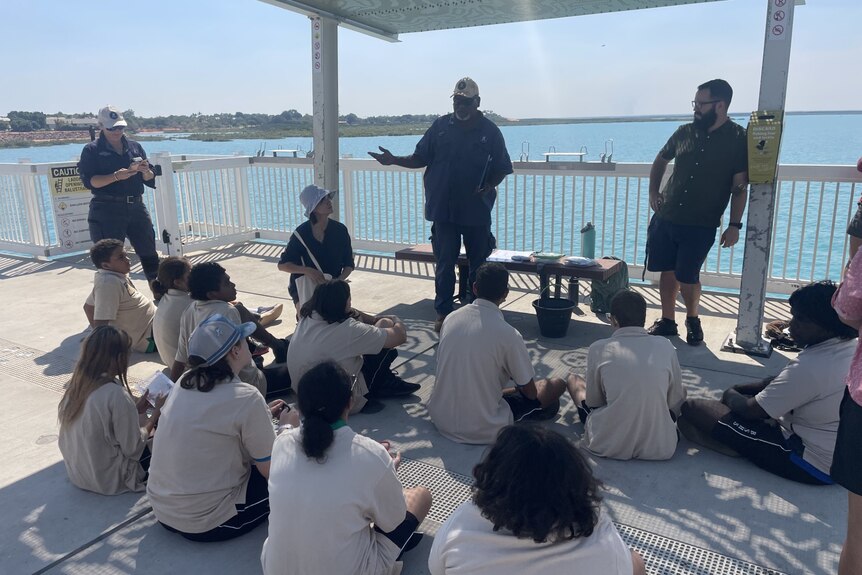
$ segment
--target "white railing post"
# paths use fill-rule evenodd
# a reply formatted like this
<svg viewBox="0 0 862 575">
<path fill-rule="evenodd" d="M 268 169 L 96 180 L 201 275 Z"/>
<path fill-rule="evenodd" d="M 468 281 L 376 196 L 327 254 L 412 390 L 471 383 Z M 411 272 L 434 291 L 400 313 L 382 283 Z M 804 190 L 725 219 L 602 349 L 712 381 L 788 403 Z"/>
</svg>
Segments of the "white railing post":
<svg viewBox="0 0 862 575">
<path fill-rule="evenodd" d="M 242 231 L 248 231 L 253 229 L 248 172 L 251 165 L 251 157 L 247 166 L 234 168 L 235 172 L 235 179 L 237 183 L 237 198 L 239 226 Z"/>
<path fill-rule="evenodd" d="M 41 177 L 37 174 L 35 165 L 30 165 L 30 173 L 22 176 L 22 184 L 23 198 L 29 231 L 30 240 L 34 245 L 45 248 L 45 256 L 50 255 L 49 243 L 46 232 L 48 231 L 43 228 L 41 214 L 43 210 L 40 195 L 40 186 L 36 186 L 36 178 Z"/>
<path fill-rule="evenodd" d="M 182 238 L 179 225 L 176 191 L 172 161 L 169 153 L 163 152 L 152 155 L 153 164 L 161 167 L 162 175 L 156 179 L 156 189 L 154 195 L 157 217 L 161 229 L 156 230 L 157 244 L 162 243 L 162 250 L 166 255 L 183 256 Z"/>
<path fill-rule="evenodd" d="M 735 335 L 731 334 L 722 348 L 726 350 L 738 350 L 752 355 L 769 356 L 772 348 L 760 333 L 764 316 L 767 279 L 770 275 L 769 271 L 771 232 L 775 209 L 776 182 L 774 178 L 771 183 L 751 185 L 750 191 L 739 305 L 738 321 Z M 795 2 L 779 2 L 767 0 L 767 9 L 759 102 L 758 110 L 784 110 L 790 56 L 793 19 Z"/>
<path fill-rule="evenodd" d="M 350 235 L 353 236 L 354 228 L 354 212 L 355 200 L 353 195 L 352 162 L 349 160 L 341 163 L 342 190 L 340 194 L 341 198 L 342 216 L 340 220 L 347 228 Z"/>
</svg>

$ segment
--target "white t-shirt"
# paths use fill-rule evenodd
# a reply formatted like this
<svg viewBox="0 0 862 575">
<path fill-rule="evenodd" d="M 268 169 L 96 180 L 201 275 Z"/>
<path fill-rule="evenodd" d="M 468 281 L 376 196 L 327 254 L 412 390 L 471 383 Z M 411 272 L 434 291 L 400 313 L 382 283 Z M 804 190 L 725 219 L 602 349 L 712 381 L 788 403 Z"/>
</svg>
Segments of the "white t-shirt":
<svg viewBox="0 0 862 575">
<path fill-rule="evenodd" d="M 181 317 L 192 301 L 188 293 L 180 290 L 170 289 L 162 297 L 156 310 L 153 322 L 153 336 L 161 359 L 164 364 L 171 368 L 176 357 L 179 338 Z"/>
<path fill-rule="evenodd" d="M 230 303 L 219 300 L 193 300 L 183 313 L 180 322 L 179 334 L 177 342 L 177 350 L 175 360 L 186 364 L 188 360 L 188 343 L 191 335 L 198 325 L 213 315 L 220 314 L 236 324 L 242 324 L 241 317 L 238 310 Z M 240 380 L 253 386 L 265 397 L 267 386 L 265 375 L 261 372 L 251 360 L 248 365 L 242 368 L 238 375 Z"/>
<path fill-rule="evenodd" d="M 85 303 L 94 306 L 94 320 L 107 320 L 110 325 L 126 332 L 131 339 L 133 349 L 144 353 L 148 347 L 148 339 L 152 333 L 152 325 L 156 307 L 149 299 L 138 291 L 128 276 L 120 273 L 102 269 L 95 272 L 93 288 Z"/>
<path fill-rule="evenodd" d="M 779 420 L 786 438 L 793 432 L 800 437 L 804 445 L 803 459 L 824 473 L 829 474 L 837 435 L 840 406 L 846 384 L 845 380 L 857 345 L 857 339 L 844 340 L 833 338 L 806 348 L 779 373 L 766 388 L 755 396 L 756 402 L 771 417 Z"/>
<path fill-rule="evenodd" d="M 473 444 L 492 444 L 499 430 L 513 422 L 512 412 L 502 396 L 502 390 L 507 387 L 526 385 L 534 376 L 533 367 L 526 346 L 520 333 L 506 322 L 500 309 L 490 301 L 478 299 L 448 315 L 441 330 L 437 356 L 436 382 L 427 409 L 440 434 L 454 441 Z"/>
<path fill-rule="evenodd" d="M 602 511 L 592 534 L 585 538 L 578 538 L 551 543 L 535 543 L 531 538 L 517 538 L 506 530 L 494 531 L 493 524 L 482 516 L 480 510 L 470 500 L 460 505 L 437 531 L 429 556 L 428 565 L 431 575 L 494 575 L 507 574 L 530 575 L 571 575 L 577 573 L 601 575 L 633 575 L 633 565 L 630 553 L 610 519 Z"/>
<path fill-rule="evenodd" d="M 220 381 L 208 393 L 175 385 L 162 410 L 158 429 L 155 435 L 147 488 L 149 499 L 158 520 L 178 530 L 189 533 L 202 533 L 217 527 L 237 514 L 235 505 L 244 503 L 252 461 L 269 461 L 275 436 L 270 411 L 263 398 L 254 387 L 235 379 L 228 381 Z"/>
<path fill-rule="evenodd" d="M 357 383 L 354 388 L 352 413 L 358 412 L 366 403 L 365 394 L 369 392 L 361 371 L 364 354 L 377 354 L 383 349 L 386 339 L 386 330 L 349 318 L 344 321 L 331 324 L 324 320 L 315 312 L 311 317 L 305 317 L 300 320 L 288 346 L 287 363 L 293 388 L 298 392 L 300 380 L 305 373 L 318 364 L 328 360 L 335 361 L 350 375 L 358 375 Z"/>
<path fill-rule="evenodd" d="M 376 441 L 360 435 L 346 426 L 335 430 L 333 443 L 327 451 L 324 463 L 306 457 L 301 447 L 300 430 L 296 429 L 281 434 L 274 444 L 269 481 L 270 506 L 269 531 L 260 557 L 265 575 L 310 575 L 331 574 L 380 575 L 388 572 L 401 550 L 390 540 L 373 529 L 372 522 L 385 532 L 391 531 L 404 521 L 407 509 L 401 485 L 396 475 L 393 462 L 385 448 Z"/>
<path fill-rule="evenodd" d="M 624 327 L 616 330 L 612 337 L 594 342 L 589 348 L 586 378 L 586 403 L 592 410 L 585 425 L 584 446 L 598 455 L 618 459 L 664 460 L 673 457 L 677 444 L 677 427 L 669 412 L 673 411 L 677 415 L 686 395 L 682 386 L 681 373 L 676 351 L 672 344 L 664 338 L 651 336 L 643 327 Z"/>
</svg>

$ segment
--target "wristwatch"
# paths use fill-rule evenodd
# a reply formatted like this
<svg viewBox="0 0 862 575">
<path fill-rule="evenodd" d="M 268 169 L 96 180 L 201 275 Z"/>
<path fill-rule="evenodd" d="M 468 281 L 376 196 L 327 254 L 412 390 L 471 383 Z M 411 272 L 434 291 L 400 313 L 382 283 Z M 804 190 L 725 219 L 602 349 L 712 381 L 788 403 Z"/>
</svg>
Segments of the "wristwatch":
<svg viewBox="0 0 862 575">
<path fill-rule="evenodd" d="M 728 225 L 730 227 L 735 227 L 740 230 L 742 229 L 743 225 L 741 222 L 729 222 Z"/>
</svg>

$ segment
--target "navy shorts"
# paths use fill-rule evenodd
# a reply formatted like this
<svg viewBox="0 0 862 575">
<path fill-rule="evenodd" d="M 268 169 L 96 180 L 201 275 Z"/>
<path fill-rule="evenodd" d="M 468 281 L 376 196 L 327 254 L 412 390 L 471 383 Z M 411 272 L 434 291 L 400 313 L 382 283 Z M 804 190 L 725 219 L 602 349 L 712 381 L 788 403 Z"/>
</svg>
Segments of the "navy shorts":
<svg viewBox="0 0 862 575">
<path fill-rule="evenodd" d="M 542 410 L 541 404 L 538 399 L 531 399 L 526 397 L 519 392 L 503 394 L 503 397 L 509 406 L 513 414 L 514 421 L 520 421 L 534 414 L 538 415 Z"/>
<path fill-rule="evenodd" d="M 715 424 L 711 434 L 712 438 L 730 447 L 762 469 L 796 482 L 815 485 L 826 485 L 834 483 L 830 477 L 803 459 L 804 446 L 800 438 L 796 435 L 785 438 L 780 428 L 769 424 L 762 420 L 751 421 L 738 418 L 735 414 L 729 413 Z"/>
<path fill-rule="evenodd" d="M 647 270 L 656 272 L 673 271 L 678 282 L 689 284 L 699 283 L 699 272 L 715 240 L 716 228 L 676 224 L 653 215 L 648 229 L 647 244 Z"/>
<path fill-rule="evenodd" d="M 858 438 L 862 437 L 862 406 L 856 403 L 850 395 L 849 390 L 846 389 L 840 407 L 840 420 L 830 474 L 835 482 L 857 495 L 862 495 L 862 441 Z"/>
</svg>

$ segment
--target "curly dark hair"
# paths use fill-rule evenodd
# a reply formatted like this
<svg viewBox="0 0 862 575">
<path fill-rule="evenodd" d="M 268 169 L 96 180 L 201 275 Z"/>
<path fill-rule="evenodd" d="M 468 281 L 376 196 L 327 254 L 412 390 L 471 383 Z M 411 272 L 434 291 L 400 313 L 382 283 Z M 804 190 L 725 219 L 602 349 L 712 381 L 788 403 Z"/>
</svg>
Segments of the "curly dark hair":
<svg viewBox="0 0 862 575">
<path fill-rule="evenodd" d="M 98 270 L 102 270 L 102 264 L 109 262 L 115 251 L 119 248 L 123 248 L 125 243 L 119 240 L 110 238 L 97 241 L 89 250 L 89 254 L 94 267 Z"/>
<path fill-rule="evenodd" d="M 831 333 L 833 338 L 850 339 L 857 337 L 858 331 L 842 322 L 830 303 L 837 288 L 836 284 L 828 279 L 800 287 L 792 293 L 789 299 L 792 314 L 801 319 L 812 322 Z"/>
<path fill-rule="evenodd" d="M 494 444 L 484 458 L 473 470 L 474 482 L 472 500 L 483 516 L 493 524 L 494 532 L 504 528 L 520 538 L 530 538 L 537 543 L 591 536 L 599 518 L 600 504 L 599 483 L 593 476 L 587 461 L 577 448 L 559 433 L 535 424 L 520 423 L 505 427 L 500 431 Z"/>
<path fill-rule="evenodd" d="M 223 277 L 227 271 L 219 264 L 215 262 L 204 262 L 194 265 L 191 269 L 188 282 L 191 299 L 203 301 L 209 300 L 207 294 L 211 291 L 218 291 Z"/>
</svg>

